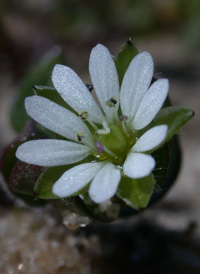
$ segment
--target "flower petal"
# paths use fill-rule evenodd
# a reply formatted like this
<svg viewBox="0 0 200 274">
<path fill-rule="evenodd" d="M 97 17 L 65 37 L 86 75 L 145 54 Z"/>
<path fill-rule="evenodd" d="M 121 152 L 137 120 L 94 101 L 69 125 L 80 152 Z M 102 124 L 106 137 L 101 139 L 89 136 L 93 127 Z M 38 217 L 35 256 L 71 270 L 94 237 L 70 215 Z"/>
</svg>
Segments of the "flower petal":
<svg viewBox="0 0 200 274">
<path fill-rule="evenodd" d="M 124 76 L 121 88 L 120 97 L 120 102 L 123 115 L 127 116 L 128 117 L 128 121 L 127 122 L 132 120 L 144 96 L 148 89 L 152 79 L 153 73 L 153 60 L 151 56 L 148 52 L 145 52 L 138 54 L 131 62 Z"/>
<path fill-rule="evenodd" d="M 144 97 L 137 111 L 134 119 L 132 123 L 132 128 L 139 130 L 143 128 L 149 124 L 154 118 L 157 114 L 161 108 L 167 96 L 169 87 L 169 83 L 167 79 L 160 79 L 155 82 L 150 88 Z"/>
<path fill-rule="evenodd" d="M 137 142 L 132 148 L 131 151 L 139 152 L 143 152 L 151 150 L 159 146 L 164 140 L 167 136 L 168 125 L 160 125 L 158 126 L 156 126 L 150 129 L 141 136 Z"/>
<path fill-rule="evenodd" d="M 54 85 L 54 86 L 60 95 L 66 102 L 69 106 L 70 106 L 78 113 L 80 113 L 84 111 L 87 111 L 89 115 L 89 119 L 93 121 L 94 122 L 101 124 L 105 119 L 103 114 L 94 99 L 91 94 L 88 90 L 85 85 L 79 77 L 73 70 L 66 66 L 62 65 L 55 65 L 52 75 L 52 81 Z"/>
<path fill-rule="evenodd" d="M 77 144 L 69 141 L 60 140 L 45 139 L 41 140 L 34 140 L 26 142 L 19 146 L 16 152 L 16 157 L 20 160 L 27 163 L 42 166 L 57 166 L 75 163 L 80 161 L 85 158 L 90 154 L 90 149 L 86 146 L 81 144 Z"/>
<path fill-rule="evenodd" d="M 72 168 L 65 172 L 54 185 L 52 190 L 54 194 L 60 197 L 67 197 L 75 193 L 80 190 L 85 186 L 93 179 L 97 172 L 101 169 L 104 164 L 104 162 L 101 162 L 97 163 L 88 163 L 79 165 Z"/>
<path fill-rule="evenodd" d="M 131 178 L 136 179 L 142 178 L 148 176 L 154 168 L 155 166 L 155 162 L 154 158 L 149 155 L 138 153 L 130 152 L 128 155 L 126 160 L 125 161 L 123 168 L 126 175 Z"/>
<path fill-rule="evenodd" d="M 93 180 L 89 189 L 89 194 L 92 200 L 97 203 L 102 203 L 113 197 L 117 190 L 117 188 L 121 178 L 121 174 L 119 169 L 114 165 L 110 163 L 107 163 L 96 175 Z"/>
<path fill-rule="evenodd" d="M 113 122 L 114 119 L 112 107 L 108 107 L 105 103 L 113 97 L 115 98 L 117 102 L 114 108 L 118 109 L 119 103 L 119 83 L 118 76 L 115 64 L 113 59 L 109 51 L 105 46 L 99 44 L 92 49 L 89 62 L 89 69 L 91 78 L 96 94 L 101 105 L 109 121 L 109 122 Z"/>
<path fill-rule="evenodd" d="M 76 140 L 76 135 L 81 132 L 92 142 L 91 134 L 89 130 L 82 120 L 73 113 L 65 108 L 62 107 L 48 99 L 40 96 L 35 96 L 27 97 L 25 100 L 25 106 L 27 114 L 36 121 L 45 127 L 54 132 L 60 135 L 72 140 Z"/>
</svg>

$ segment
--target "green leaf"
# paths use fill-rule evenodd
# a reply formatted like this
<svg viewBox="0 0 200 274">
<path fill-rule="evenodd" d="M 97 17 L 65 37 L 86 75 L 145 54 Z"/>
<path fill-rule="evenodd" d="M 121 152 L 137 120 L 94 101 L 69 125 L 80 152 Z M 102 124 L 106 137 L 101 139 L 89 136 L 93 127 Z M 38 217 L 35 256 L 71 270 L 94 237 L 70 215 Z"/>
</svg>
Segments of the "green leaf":
<svg viewBox="0 0 200 274">
<path fill-rule="evenodd" d="M 168 133 L 167 137 L 165 141 L 166 142 L 181 128 L 194 116 L 194 112 L 192 110 L 182 107 L 174 106 L 170 106 L 172 107 L 167 107 L 163 109 L 160 110 L 160 111 L 153 121 L 144 129 L 140 131 L 140 133 L 141 135 L 149 129 L 155 126 L 159 125 L 164 124 L 168 125 Z"/>
<path fill-rule="evenodd" d="M 62 199 L 58 197 L 52 193 L 52 188 L 54 184 L 63 174 L 65 172 L 69 169 L 73 167 L 75 165 L 66 165 L 68 166 L 51 167 L 47 169 L 42 173 L 38 179 L 34 189 L 34 192 L 37 198 L 42 199 L 46 199 L 50 202 L 56 206 L 61 208 L 70 210 L 73 212 L 75 212 L 84 216 L 87 216 L 96 221 L 97 221 L 107 222 L 113 220 L 107 216 L 104 216 L 104 214 L 97 214 L 96 211 L 99 205 L 96 204 L 91 201 L 92 205 L 87 201 L 86 197 L 88 197 L 88 186 L 85 187 L 78 192 L 75 193 L 69 197 Z M 76 195 L 80 194 L 81 192 L 84 197 L 84 200 L 80 199 L 80 197 Z"/>
<path fill-rule="evenodd" d="M 138 51 L 131 41 L 130 38 L 122 47 L 119 51 L 116 57 L 115 62 L 119 78 L 119 81 L 120 85 L 121 85 L 124 75 L 129 65 L 132 60 L 138 53 Z"/>
<path fill-rule="evenodd" d="M 39 85 L 35 85 L 34 87 L 33 85 L 33 90 L 35 94 L 46 98 L 66 108 L 71 108 L 68 105 L 62 98 L 56 90 L 55 88 L 46 86 Z"/>
<path fill-rule="evenodd" d="M 37 197 L 43 199 L 58 199 L 58 196 L 54 195 L 52 192 L 52 188 L 54 184 L 63 174 L 63 173 L 72 168 L 77 164 L 68 164 L 70 165 L 51 167 L 47 168 L 41 175 L 38 179 L 36 183 L 34 191 Z M 88 157 L 78 163 L 79 164 L 81 164 L 91 162 L 95 159 L 94 158 L 93 156 L 88 156 Z M 69 196 L 74 196 L 80 194 L 86 190 L 87 188 L 87 186 L 85 187 L 79 191 Z"/>
<path fill-rule="evenodd" d="M 164 155 L 160 155 L 156 154 L 156 150 L 153 154 L 157 162 L 155 170 L 153 171 L 156 181 L 156 185 L 160 186 L 159 187 L 158 191 L 154 191 L 149 204 L 150 205 L 154 203 L 158 200 L 162 198 L 165 194 L 171 187 L 174 184 L 179 172 L 181 164 L 181 152 L 178 140 L 178 136 L 176 134 L 166 145 L 168 146 L 169 156 L 168 155 L 169 161 L 168 167 L 165 163 L 166 160 L 164 160 L 167 155 L 164 158 Z M 166 168 L 166 174 L 163 178 L 164 173 Z M 161 162 L 159 164 L 159 158 Z M 159 168 L 159 166 L 161 166 L 160 170 Z M 159 171 L 160 171 L 160 175 L 159 176 Z M 160 150 L 157 151 L 160 152 Z"/>
<path fill-rule="evenodd" d="M 124 176 L 121 181 L 119 186 L 117 195 L 126 203 L 130 206 L 137 210 L 141 209 L 146 207 L 152 195 L 154 188 L 155 181 L 154 178 L 153 174 L 148 175 L 150 176 L 144 178 L 138 179 L 132 179 L 128 177 Z"/>
<path fill-rule="evenodd" d="M 54 49 L 50 52 L 32 69 L 24 79 L 21 84 L 19 88 L 18 93 L 16 97 L 14 105 L 11 112 L 11 121 L 12 125 L 16 131 L 20 131 L 25 125 L 28 119 L 28 115 L 26 113 L 24 106 L 24 100 L 27 96 L 31 96 L 33 94 L 32 90 L 32 86 L 36 84 L 50 84 L 51 82 L 51 75 L 54 65 L 58 63 L 62 63 L 62 60 L 60 56 L 60 50 L 56 49 Z"/>
<path fill-rule="evenodd" d="M 63 174 L 66 171 L 70 168 L 72 167 L 72 165 L 69 165 L 65 166 L 60 166 L 47 168 L 46 171 L 44 171 L 38 179 L 35 186 L 34 190 L 36 197 L 43 199 L 60 199 L 60 198 L 52 193 L 52 188 L 54 184 Z"/>
<path fill-rule="evenodd" d="M 39 176 L 44 170 L 45 168 L 40 166 L 32 165 L 19 161 L 17 161 L 17 162 L 13 169 L 12 170 L 9 180 L 9 188 L 13 191 L 17 193 L 19 193 L 33 196 L 34 194 L 34 187 Z"/>
<path fill-rule="evenodd" d="M 152 157 L 156 160 L 156 166 L 154 170 L 153 171 L 154 178 L 156 182 L 157 187 L 158 186 L 162 185 L 162 183 L 165 178 L 166 177 L 169 165 L 169 146 L 167 142 L 166 144 L 159 149 L 155 151 L 152 153 Z"/>
<path fill-rule="evenodd" d="M 6 182 L 8 182 L 12 170 L 17 161 L 17 159 L 15 155 L 16 149 L 17 151 L 18 146 L 24 142 L 28 141 L 35 138 L 35 131 L 34 124 L 31 120 L 26 126 L 18 135 L 14 141 L 5 148 L 2 154 L 0 161 L 0 169 L 3 175 Z"/>
<path fill-rule="evenodd" d="M 44 97 L 52 101 L 69 110 L 74 113 L 76 113 L 62 98 L 56 90 L 52 87 L 39 85 L 35 85 L 34 87 L 33 85 L 33 91 L 36 95 Z M 47 129 L 41 125 L 37 123 L 36 122 L 36 127 L 39 132 L 43 133 L 46 137 L 50 138 L 65 139 L 65 138 L 57 134 L 55 136 L 55 133 Z"/>
</svg>

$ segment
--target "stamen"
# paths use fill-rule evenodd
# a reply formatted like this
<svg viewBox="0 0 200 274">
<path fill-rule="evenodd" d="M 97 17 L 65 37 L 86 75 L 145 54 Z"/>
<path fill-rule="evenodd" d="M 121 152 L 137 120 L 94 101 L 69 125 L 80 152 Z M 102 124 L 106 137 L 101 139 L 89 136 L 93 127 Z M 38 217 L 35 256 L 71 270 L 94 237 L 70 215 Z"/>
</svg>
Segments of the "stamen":
<svg viewBox="0 0 200 274">
<path fill-rule="evenodd" d="M 127 129 L 124 121 L 122 121 L 122 124 L 121 122 L 123 129 L 123 130 L 127 137 L 131 136 L 130 135 Z"/>
<path fill-rule="evenodd" d="M 112 97 L 111 98 L 111 99 L 106 102 L 106 105 L 111 108 L 113 109 L 111 110 L 112 116 L 117 124 L 120 125 L 119 119 L 118 115 L 117 110 L 115 107 L 115 106 L 117 103 L 117 102 L 116 98 Z"/>
<path fill-rule="evenodd" d="M 88 118 L 89 115 L 87 111 L 82 111 L 84 112 L 79 113 L 79 118 L 80 118 L 85 122 L 86 121 L 92 126 L 95 131 L 99 130 L 99 128 L 90 120 Z"/>
<path fill-rule="evenodd" d="M 87 122 L 92 126 L 96 133 L 99 129 L 91 120 L 87 119 Z"/>
<path fill-rule="evenodd" d="M 83 144 L 86 145 L 94 150 L 95 148 L 95 147 L 94 143 L 92 143 L 88 140 L 86 139 L 88 138 L 84 138 L 82 141 Z"/>
<path fill-rule="evenodd" d="M 127 116 L 123 115 L 122 114 L 119 118 L 119 119 L 121 122 L 121 123 L 123 130 L 127 137 L 131 136 L 130 135 L 126 127 L 126 122 L 128 118 Z"/>
<path fill-rule="evenodd" d="M 120 120 L 118 114 L 116 107 L 115 109 L 113 109 L 114 114 L 114 118 L 117 125 L 120 126 L 121 122 L 120 124 Z"/>
<path fill-rule="evenodd" d="M 96 145 L 97 152 L 102 153 L 104 152 L 104 147 L 102 143 L 98 141 L 95 143 Z"/>
<path fill-rule="evenodd" d="M 121 122 L 123 122 L 127 121 L 128 117 L 123 115 L 121 115 L 119 119 L 120 119 Z"/>
<path fill-rule="evenodd" d="M 81 142 L 82 140 L 85 136 L 82 132 L 78 132 L 76 136 L 76 141 Z"/>
<path fill-rule="evenodd" d="M 89 140 L 88 141 L 86 134 L 85 136 L 82 132 L 78 132 L 76 136 L 76 141 L 81 142 L 83 144 L 87 145 L 87 146 L 92 148 L 93 150 L 95 148 L 94 144 Z"/>
<path fill-rule="evenodd" d="M 86 111 L 82 111 L 84 112 L 79 113 L 79 117 L 84 121 L 86 121 L 88 118 L 88 112 Z"/>
<path fill-rule="evenodd" d="M 113 97 L 110 98 L 112 99 L 109 99 L 106 103 L 107 106 L 110 107 L 115 107 L 116 103 L 117 105 L 117 100 Z"/>
<path fill-rule="evenodd" d="M 86 86 L 90 92 L 93 90 L 93 85 L 86 84 Z"/>
<path fill-rule="evenodd" d="M 108 125 L 106 121 L 102 121 L 104 122 L 102 123 L 105 130 L 106 134 L 110 133 L 110 127 L 109 129 Z"/>
<path fill-rule="evenodd" d="M 105 152 L 112 156 L 112 157 L 117 158 L 118 158 L 116 154 L 115 154 L 109 150 L 104 146 L 104 148 Z"/>
</svg>

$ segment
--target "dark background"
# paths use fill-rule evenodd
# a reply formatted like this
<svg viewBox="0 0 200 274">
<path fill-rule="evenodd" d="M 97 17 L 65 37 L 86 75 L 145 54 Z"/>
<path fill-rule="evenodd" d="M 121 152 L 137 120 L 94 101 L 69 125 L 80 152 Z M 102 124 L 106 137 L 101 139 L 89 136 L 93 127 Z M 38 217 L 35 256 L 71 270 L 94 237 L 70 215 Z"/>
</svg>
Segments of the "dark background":
<svg viewBox="0 0 200 274">
<path fill-rule="evenodd" d="M 0 134 L 0 151 L 17 135 L 10 125 L 10 112 L 22 80 L 47 51 L 62 49 L 65 64 L 73 68 L 89 84 L 88 65 L 88 59 L 92 47 L 99 43 L 105 44 L 114 55 L 120 47 L 130 36 L 140 52 L 146 50 L 150 52 L 154 59 L 155 65 L 155 76 L 168 78 L 170 82 L 170 97 L 174 105 L 184 106 L 193 109 L 196 114 L 193 120 L 179 132 L 183 154 L 183 163 L 180 175 L 176 184 L 162 201 L 151 210 L 144 212 L 143 216 L 152 220 L 168 229 L 182 230 L 193 220 L 197 225 L 194 238 L 199 240 L 200 232 L 198 224 L 200 217 L 199 213 L 200 201 L 199 197 L 200 193 L 200 106 L 200 0 L 182 0 L 165 0 L 161 1 L 157 0 L 114 0 L 88 1 L 72 0 L 5 0 L 0 2 Z M 18 230 L 8 232 L 7 228 L 17 221 L 11 210 L 5 212 L 5 208 L 2 214 L 0 226 L 4 240 L 19 238 Z M 31 218 L 29 212 L 29 217 L 20 215 L 21 221 Z M 0 266 L 5 271 L 6 258 Z M 5 248 L 3 244 L 5 254 L 9 253 Z M 36 218 L 34 214 L 32 222 Z M 64 250 L 58 250 L 61 254 Z"/>
</svg>

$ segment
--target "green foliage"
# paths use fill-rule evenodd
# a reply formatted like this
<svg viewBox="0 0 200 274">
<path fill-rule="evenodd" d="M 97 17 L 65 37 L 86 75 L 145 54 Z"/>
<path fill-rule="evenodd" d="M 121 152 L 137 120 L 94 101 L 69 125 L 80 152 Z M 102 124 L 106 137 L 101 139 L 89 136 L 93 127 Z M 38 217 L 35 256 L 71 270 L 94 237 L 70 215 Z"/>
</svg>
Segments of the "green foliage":
<svg viewBox="0 0 200 274">
<path fill-rule="evenodd" d="M 27 125 L 18 135 L 14 141 L 5 148 L 1 156 L 0 162 L 1 170 L 2 173 L 6 182 L 8 182 L 12 170 L 17 161 L 17 159 L 15 155 L 15 153 L 19 145 L 26 141 L 33 139 L 35 137 L 34 128 L 34 124 L 31 122 L 27 124 Z"/>
<path fill-rule="evenodd" d="M 51 75 L 54 65 L 58 63 L 62 63 L 62 60 L 60 56 L 60 50 L 59 52 L 56 50 L 54 50 L 50 52 L 43 58 L 42 58 L 40 62 L 33 68 L 31 72 L 29 72 L 22 82 L 19 88 L 18 93 L 16 97 L 15 102 L 12 108 L 11 113 L 11 123 L 15 130 L 19 132 L 25 125 L 28 119 L 28 115 L 26 113 L 24 106 L 24 99 L 28 96 L 32 95 L 33 94 L 32 90 L 32 86 L 37 82 L 39 84 L 50 84 Z"/>
<path fill-rule="evenodd" d="M 77 164 L 70 164 L 68 165 L 60 166 L 50 167 L 45 170 L 38 179 L 35 186 L 34 191 L 37 198 L 46 199 L 58 199 L 58 197 L 52 193 L 52 188 L 54 184 L 63 174 L 63 173 L 72 168 Z M 93 158 L 95 157 L 88 156 L 87 158 L 78 163 L 79 164 L 90 162 L 95 159 Z M 84 193 L 87 186 L 81 190 L 77 192 L 70 196 L 75 196 Z"/>
<path fill-rule="evenodd" d="M 189 121 L 194 116 L 194 112 L 191 110 L 186 108 L 175 106 L 172 106 L 161 109 L 160 111 L 153 121 L 144 129 L 141 132 L 141 134 L 151 128 L 158 125 L 165 124 L 168 126 L 168 132 L 166 141 L 169 141 L 173 135 Z"/>
<path fill-rule="evenodd" d="M 156 183 L 157 186 L 161 186 L 163 181 L 165 178 L 166 177 L 169 165 L 169 146 L 170 145 L 166 144 L 165 145 L 161 147 L 161 148 L 157 150 L 152 153 L 152 157 L 156 160 L 156 166 L 154 170 L 153 169 L 153 173 Z"/>
<path fill-rule="evenodd" d="M 44 170 L 46 168 L 34 165 L 30 165 L 26 163 L 19 161 L 17 161 L 17 162 L 13 169 L 12 170 L 9 180 L 9 188 L 13 191 L 17 193 L 34 196 L 34 187 L 37 180 L 39 176 Z"/>
<path fill-rule="evenodd" d="M 154 188 L 155 182 L 153 174 L 148 175 L 150 176 L 144 178 L 138 179 L 132 179 L 128 177 L 124 176 L 121 180 L 120 184 L 118 188 L 118 196 L 127 204 L 137 210 L 141 209 L 146 207 L 152 195 Z"/>
<path fill-rule="evenodd" d="M 154 175 L 156 180 L 156 186 L 155 191 L 152 196 L 149 205 L 150 205 L 161 199 L 174 183 L 178 175 L 181 165 L 181 151 L 178 140 L 178 136 L 176 135 L 164 146 L 166 147 L 167 145 L 168 149 L 168 156 L 166 155 L 167 158 L 163 157 L 163 153 L 161 154 L 158 150 L 158 155 L 156 150 L 153 154 L 156 159 L 157 163 L 155 170 L 153 172 Z M 165 160 L 166 162 L 168 157 L 168 163 L 164 164 Z M 162 147 L 161 150 L 163 149 Z M 160 160 L 161 162 L 158 161 Z"/>
<path fill-rule="evenodd" d="M 56 90 L 52 87 L 40 85 L 36 85 L 32 87 L 35 94 L 46 98 L 56 103 L 61 106 L 66 108 L 72 112 L 75 113 L 74 109 L 71 108 L 62 98 Z"/>
<path fill-rule="evenodd" d="M 39 85 L 35 85 L 34 87 L 33 85 L 33 90 L 35 94 L 46 98 L 64 107 L 68 107 L 68 105 L 66 103 L 59 94 L 56 90 L 55 88 L 47 86 Z"/>
<path fill-rule="evenodd" d="M 132 40 L 128 40 L 122 47 L 119 51 L 116 57 L 115 62 L 119 78 L 119 81 L 120 85 L 121 85 L 124 75 L 129 65 L 132 60 L 138 53 L 138 51 L 131 41 Z"/>
<path fill-rule="evenodd" d="M 58 197 L 52 193 L 52 188 L 54 184 L 63 174 L 66 171 L 70 168 L 72 167 L 72 165 L 68 165 L 66 166 L 60 166 L 47 168 L 47 170 L 42 173 L 40 177 L 38 179 L 34 189 L 35 194 L 37 198 L 46 199 L 58 199 Z"/>
</svg>

